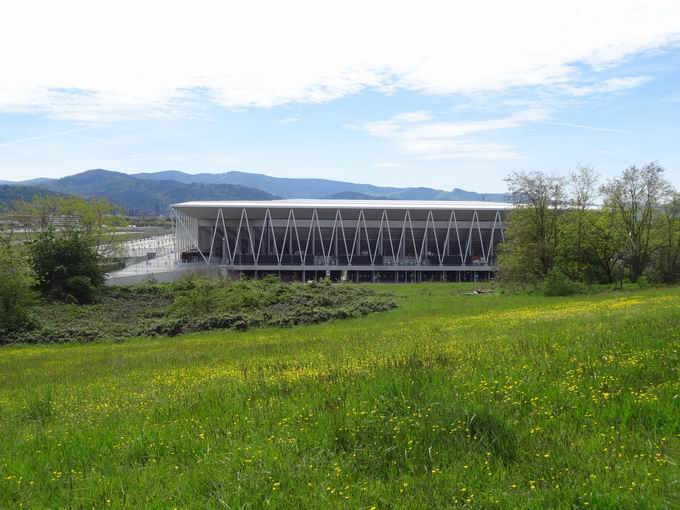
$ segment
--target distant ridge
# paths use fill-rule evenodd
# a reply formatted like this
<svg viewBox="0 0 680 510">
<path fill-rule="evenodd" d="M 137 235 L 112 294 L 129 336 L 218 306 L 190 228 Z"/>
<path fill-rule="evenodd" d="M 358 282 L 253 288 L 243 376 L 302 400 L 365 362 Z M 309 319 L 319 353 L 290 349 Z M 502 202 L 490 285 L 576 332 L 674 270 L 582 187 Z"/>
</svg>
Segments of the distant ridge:
<svg viewBox="0 0 680 510">
<path fill-rule="evenodd" d="M 168 206 L 172 203 L 193 200 L 243 199 L 250 200 L 270 200 L 278 197 L 260 190 L 232 184 L 217 184 L 183 183 L 172 180 L 157 180 L 153 181 L 142 179 L 123 173 L 97 169 L 42 183 L 41 187 L 53 191 L 90 198 L 95 197 L 105 197 L 110 203 L 123 207 L 130 214 L 164 215 L 168 213 Z"/>
<path fill-rule="evenodd" d="M 21 181 L 14 181 L 0 180 L 0 185 L 19 185 L 30 186 L 43 185 L 56 179 L 44 178 L 37 178 Z"/>
<path fill-rule="evenodd" d="M 342 192 L 336 193 L 325 198 L 329 199 L 342 200 L 389 200 L 389 197 L 369 195 L 363 193 L 351 191 Z"/>
<path fill-rule="evenodd" d="M 37 196 L 63 196 L 63 194 L 55 191 L 35 186 L 19 185 L 11 185 L 0 183 L 0 210 L 5 210 L 9 208 L 16 202 L 30 202 Z"/>
<path fill-rule="evenodd" d="M 508 195 L 496 193 L 477 193 L 455 188 L 450 191 L 424 187 L 389 187 L 313 178 L 281 178 L 259 174 L 234 171 L 217 174 L 206 173 L 190 174 L 179 171 L 166 171 L 129 174 L 101 169 L 94 169 L 58 179 L 41 178 L 18 182 L 0 181 L 0 185 L 6 186 L 5 197 L 15 195 L 22 193 L 27 197 L 33 196 L 40 190 L 85 197 L 104 197 L 112 204 L 123 207 L 128 214 L 165 215 L 171 203 L 201 200 L 269 200 L 278 198 L 299 199 L 423 200 L 480 201 L 501 202 L 508 201 Z M 19 191 L 18 187 L 31 188 Z"/>
<path fill-rule="evenodd" d="M 160 180 L 169 179 L 185 183 L 224 184 L 232 184 L 256 188 L 284 198 L 298 198 L 302 199 L 325 198 L 340 198 L 339 194 L 356 193 L 365 198 L 428 200 L 497 201 L 505 201 L 509 198 L 503 193 L 477 193 L 455 188 L 450 191 L 441 190 L 424 187 L 411 187 L 405 188 L 376 186 L 372 185 L 322 179 L 308 178 L 284 178 L 274 177 L 262 174 L 233 171 L 216 174 L 207 173 L 191 174 L 179 171 L 155 172 L 132 174 L 136 177 L 149 180 Z"/>
</svg>

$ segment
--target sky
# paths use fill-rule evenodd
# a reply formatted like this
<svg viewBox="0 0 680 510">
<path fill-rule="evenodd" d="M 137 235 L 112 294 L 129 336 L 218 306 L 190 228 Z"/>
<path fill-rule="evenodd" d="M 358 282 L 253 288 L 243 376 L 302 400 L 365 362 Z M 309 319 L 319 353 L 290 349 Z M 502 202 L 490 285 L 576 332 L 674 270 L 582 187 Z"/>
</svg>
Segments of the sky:
<svg viewBox="0 0 680 510">
<path fill-rule="evenodd" d="M 356 1 L 225 2 L 154 0 L 105 2 L 26 0 L 0 3 L 0 180 L 61 177 L 97 167 L 124 172 L 179 170 L 191 173 L 238 170 L 282 177 L 312 177 L 397 186 L 422 186 L 490 192 L 505 191 L 503 177 L 516 170 L 567 173 L 579 165 L 592 165 L 605 181 L 629 166 L 658 161 L 676 187 L 680 188 L 680 2 L 676 0 L 614 0 L 440 2 Z"/>
</svg>

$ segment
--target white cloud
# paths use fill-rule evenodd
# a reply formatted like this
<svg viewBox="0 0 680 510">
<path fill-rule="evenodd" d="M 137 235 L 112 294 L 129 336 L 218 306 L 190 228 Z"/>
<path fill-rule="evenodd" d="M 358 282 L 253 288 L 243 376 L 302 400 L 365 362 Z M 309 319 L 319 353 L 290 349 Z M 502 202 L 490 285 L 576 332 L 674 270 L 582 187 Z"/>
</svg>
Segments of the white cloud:
<svg viewBox="0 0 680 510">
<path fill-rule="evenodd" d="M 511 159 L 518 157 L 514 147 L 505 144 L 493 143 L 483 143 L 465 140 L 447 139 L 422 139 L 420 140 L 412 140 L 403 144 L 403 148 L 407 153 L 415 155 L 427 160 L 455 159 L 464 158 L 484 159 L 488 160 Z"/>
<path fill-rule="evenodd" d="M 42 139 L 73 135 L 73 134 L 82 132 L 91 129 L 91 127 L 85 127 L 81 128 L 75 129 L 70 130 L 57 132 L 38 135 L 5 141 L 0 141 L 0 147 L 2 147 L 24 143 Z"/>
<path fill-rule="evenodd" d="M 488 159 L 512 159 L 518 156 L 515 149 L 510 145 L 493 142 L 482 142 L 469 138 L 474 134 L 518 127 L 530 123 L 542 122 L 549 117 L 548 111 L 541 109 L 529 109 L 509 116 L 477 121 L 446 122 L 442 121 L 425 122 L 429 115 L 423 115 L 423 121 L 414 123 L 404 119 L 404 114 L 400 114 L 383 121 L 369 122 L 361 126 L 354 126 L 373 136 L 388 139 L 394 141 L 402 153 L 425 159 L 450 159 L 465 158 Z"/>
<path fill-rule="evenodd" d="M 572 87 L 576 95 L 585 75 L 609 68 L 640 52 L 667 47 L 680 41 L 680 3 L 676 0 L 577 0 L 559 3 L 540 1 L 453 2 L 439 1 L 406 2 L 349 0 L 332 4 L 310 0 L 285 2 L 241 2 L 158 0 L 122 0 L 106 3 L 83 0 L 24 0 L 0 5 L 0 111 L 36 113 L 83 121 L 202 114 L 207 105 L 218 104 L 229 108 L 268 107 L 293 103 L 322 103 L 370 88 L 389 93 L 401 89 L 441 95 L 507 91 L 517 87 Z M 611 81 L 599 85 L 602 92 L 624 88 L 632 83 Z"/>
<path fill-rule="evenodd" d="M 280 124 L 288 124 L 300 122 L 302 120 L 301 117 L 297 116 L 290 116 L 288 117 L 282 118 L 277 121 Z"/>
<path fill-rule="evenodd" d="M 577 97 L 595 94 L 613 93 L 628 90 L 639 86 L 650 81 L 652 77 L 644 75 L 639 76 L 621 77 L 611 78 L 587 85 L 577 86 L 570 86 L 565 88 L 565 93 L 570 94 Z"/>
<path fill-rule="evenodd" d="M 379 168 L 392 168 L 400 166 L 400 163 L 392 162 L 377 162 L 373 164 L 374 167 Z"/>
<path fill-rule="evenodd" d="M 405 112 L 398 114 L 393 118 L 398 121 L 409 122 L 421 122 L 431 120 L 431 115 L 427 111 L 420 110 L 420 111 L 409 112 Z"/>
<path fill-rule="evenodd" d="M 607 132 L 621 134 L 634 134 L 628 131 L 610 128 L 580 124 L 569 123 L 559 122 L 546 122 L 545 124 L 556 126 L 573 128 L 578 129 L 582 129 L 596 131 Z"/>
</svg>

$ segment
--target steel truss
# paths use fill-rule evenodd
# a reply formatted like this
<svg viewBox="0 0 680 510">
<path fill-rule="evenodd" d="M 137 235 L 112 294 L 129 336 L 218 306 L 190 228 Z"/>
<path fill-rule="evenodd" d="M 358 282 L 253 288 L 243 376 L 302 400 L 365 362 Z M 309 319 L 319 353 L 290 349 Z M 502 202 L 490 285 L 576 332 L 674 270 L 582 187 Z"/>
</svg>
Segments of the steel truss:
<svg viewBox="0 0 680 510">
<path fill-rule="evenodd" d="M 289 208 L 286 220 L 273 218 L 270 208 L 249 217 L 248 208 L 242 208 L 237 221 L 225 221 L 224 208 L 218 208 L 214 219 L 196 218 L 172 207 L 172 218 L 175 252 L 179 254 L 190 251 L 195 252 L 207 264 L 215 263 L 228 266 L 280 266 L 284 269 L 292 269 L 296 266 L 317 269 L 321 266 L 333 266 L 334 270 L 354 268 L 356 259 L 367 252 L 371 263 L 362 262 L 361 266 L 380 266 L 385 269 L 403 267 L 425 270 L 447 270 L 446 258 L 457 254 L 459 262 L 454 265 L 457 270 L 464 266 L 473 271 L 472 256 L 481 257 L 487 267 L 492 268 L 497 243 L 504 240 L 503 218 L 500 210 L 494 211 L 493 222 L 486 220 L 483 227 L 477 210 L 473 210 L 471 220 L 459 221 L 455 210 L 451 210 L 447 221 L 435 221 L 433 210 L 427 211 L 426 219 L 413 222 L 410 209 L 404 209 L 403 219 L 397 222 L 389 219 L 388 208 L 380 211 L 380 220 L 373 219 L 368 223 L 363 209 L 358 209 L 358 217 L 354 220 L 345 220 L 342 209 L 336 209 L 332 219 L 320 220 L 318 210 L 312 209 L 311 216 L 301 220 L 296 218 L 294 208 Z M 283 264 L 286 252 L 295 259 Z M 481 253 L 473 254 L 473 243 L 481 248 Z M 206 238 L 202 240 L 201 235 L 206 233 L 206 220 L 210 223 Z M 400 232 L 398 239 L 392 237 L 395 230 Z M 427 252 L 428 246 L 436 248 L 434 252 Z M 332 232 L 324 238 L 324 229 Z M 222 254 L 219 258 L 215 257 L 216 250 Z M 389 252 L 384 254 L 385 241 Z M 249 259 L 245 264 L 242 259 L 247 255 Z M 384 260 L 377 264 L 379 255 Z M 268 254 L 266 263 L 261 259 Z M 321 250 L 316 250 L 317 240 Z M 418 245 L 415 238 L 422 238 Z M 487 233 L 486 242 L 482 231 Z M 406 255 L 407 250 L 414 254 Z"/>
</svg>

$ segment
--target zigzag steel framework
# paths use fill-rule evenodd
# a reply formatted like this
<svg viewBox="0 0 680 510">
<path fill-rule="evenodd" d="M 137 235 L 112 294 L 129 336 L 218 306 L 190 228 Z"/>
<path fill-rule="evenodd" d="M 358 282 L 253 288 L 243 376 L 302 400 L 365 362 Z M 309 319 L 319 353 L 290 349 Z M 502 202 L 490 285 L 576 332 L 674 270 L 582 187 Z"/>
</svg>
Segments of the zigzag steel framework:
<svg viewBox="0 0 680 510">
<path fill-rule="evenodd" d="M 176 254 L 181 262 L 221 265 L 231 276 L 277 274 L 286 279 L 303 279 L 329 276 L 333 279 L 348 279 L 356 281 L 373 281 L 472 280 L 487 279 L 493 275 L 497 246 L 504 238 L 504 221 L 511 204 L 478 202 L 339 200 L 276 200 L 260 201 L 187 202 L 171 205 Z"/>
</svg>

